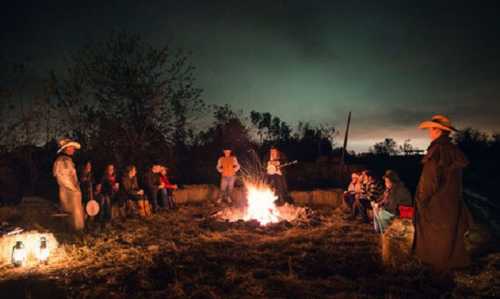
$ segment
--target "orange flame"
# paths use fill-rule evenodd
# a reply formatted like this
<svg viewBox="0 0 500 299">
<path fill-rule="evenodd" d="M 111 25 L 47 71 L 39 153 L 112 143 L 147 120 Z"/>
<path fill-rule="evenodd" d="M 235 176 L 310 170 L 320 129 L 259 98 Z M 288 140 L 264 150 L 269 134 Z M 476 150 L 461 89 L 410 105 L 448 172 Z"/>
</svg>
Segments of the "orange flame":
<svg viewBox="0 0 500 299">
<path fill-rule="evenodd" d="M 247 183 L 247 202 L 248 206 L 245 215 L 243 219 L 246 221 L 254 219 L 258 221 L 261 225 L 265 225 L 269 223 L 274 223 L 280 221 L 279 211 L 275 205 L 275 201 L 277 197 L 271 189 L 267 185 L 261 184 L 260 185 L 256 184 Z"/>
</svg>

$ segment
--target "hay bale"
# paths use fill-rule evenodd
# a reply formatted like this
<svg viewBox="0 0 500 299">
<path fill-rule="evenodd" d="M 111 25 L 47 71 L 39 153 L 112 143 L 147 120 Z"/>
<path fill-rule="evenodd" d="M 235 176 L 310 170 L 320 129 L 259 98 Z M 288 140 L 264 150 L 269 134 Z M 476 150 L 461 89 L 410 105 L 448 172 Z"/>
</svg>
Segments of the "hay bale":
<svg viewBox="0 0 500 299">
<path fill-rule="evenodd" d="M 39 197 L 24 197 L 19 205 L 8 207 L 2 207 L 0 210 L 0 220 L 11 224 L 20 226 L 26 229 L 42 229 L 52 231 L 65 231 L 69 229 L 68 222 L 68 217 L 64 216 L 60 217 L 54 217 L 59 213 L 57 204 L 55 203 Z"/>
<path fill-rule="evenodd" d="M 173 194 L 175 198 L 177 204 L 184 204 L 188 202 L 188 190 L 186 189 L 178 189 L 173 191 Z"/>
<path fill-rule="evenodd" d="M 16 219 L 20 218 L 20 217 L 19 213 L 16 207 L 12 206 L 2 206 L 4 207 L 0 207 L 0 223 L 5 222 L 13 223 L 14 222 L 18 222 L 18 220 Z"/>
<path fill-rule="evenodd" d="M 295 203 L 304 205 L 308 205 L 310 202 L 312 197 L 312 193 L 311 192 L 299 191 L 294 191 L 290 192 L 290 195 L 295 202 Z"/>
<path fill-rule="evenodd" d="M 330 206 L 336 208 L 342 205 L 343 190 L 341 189 L 331 189 L 321 190 L 317 189 L 312 191 L 312 197 L 311 204 L 318 205 L 325 205 Z"/>
<path fill-rule="evenodd" d="M 174 191 L 174 195 L 178 203 L 199 202 L 216 199 L 219 195 L 219 190 L 216 186 L 212 185 L 204 184 L 198 185 L 187 185 L 182 188 Z"/>
<path fill-rule="evenodd" d="M 382 257 L 385 266 L 397 268 L 411 260 L 411 249 L 413 241 L 414 227 L 412 221 L 409 219 L 402 219 L 396 218 L 381 237 Z"/>
<path fill-rule="evenodd" d="M 489 251 L 498 245 L 495 239 L 487 226 L 483 224 L 476 223 L 465 233 L 465 246 L 467 251 L 472 255 L 481 255 Z"/>
</svg>

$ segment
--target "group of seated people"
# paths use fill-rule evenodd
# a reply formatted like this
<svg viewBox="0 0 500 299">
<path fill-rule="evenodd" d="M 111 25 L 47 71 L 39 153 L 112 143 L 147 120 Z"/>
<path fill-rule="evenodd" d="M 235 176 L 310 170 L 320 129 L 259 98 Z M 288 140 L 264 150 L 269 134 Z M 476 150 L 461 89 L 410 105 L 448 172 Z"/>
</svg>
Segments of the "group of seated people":
<svg viewBox="0 0 500 299">
<path fill-rule="evenodd" d="M 96 183 L 93 175 L 91 162 L 86 162 L 79 173 L 79 180 L 82 192 L 82 200 L 84 205 L 89 201 L 93 199 L 97 201 L 100 207 L 99 215 L 100 221 L 108 221 L 113 218 L 134 215 L 145 217 L 162 210 L 175 210 L 176 206 L 172 191 L 177 189 L 177 185 L 170 183 L 168 175 L 168 167 L 155 163 L 148 168 L 143 176 L 143 180 L 138 180 L 137 169 L 134 165 L 127 166 L 119 179 L 114 164 L 108 164 L 105 168 L 102 178 Z"/>
<path fill-rule="evenodd" d="M 348 189 L 344 194 L 344 202 L 349 211 L 346 219 L 353 220 L 360 216 L 363 223 L 370 223 L 368 212 L 371 208 L 373 212 L 373 223 L 375 231 L 382 234 L 391 222 L 393 218 L 399 216 L 400 206 L 412 206 L 412 198 L 410 193 L 402 181 L 397 173 L 391 170 L 387 170 L 381 180 L 372 172 L 368 170 L 363 171 L 353 173 Z"/>
</svg>

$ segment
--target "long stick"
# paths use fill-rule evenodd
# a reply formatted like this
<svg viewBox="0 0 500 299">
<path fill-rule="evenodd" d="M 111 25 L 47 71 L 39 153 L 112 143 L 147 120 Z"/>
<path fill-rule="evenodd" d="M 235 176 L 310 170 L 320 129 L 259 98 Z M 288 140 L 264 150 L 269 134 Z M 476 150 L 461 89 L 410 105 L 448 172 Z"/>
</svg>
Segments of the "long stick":
<svg viewBox="0 0 500 299">
<path fill-rule="evenodd" d="M 342 151 L 341 164 L 341 170 L 343 171 L 344 166 L 345 162 L 345 155 L 348 141 L 348 137 L 350 125 L 351 117 L 351 112 L 349 112 L 347 122 L 345 134 L 343 147 Z"/>
</svg>

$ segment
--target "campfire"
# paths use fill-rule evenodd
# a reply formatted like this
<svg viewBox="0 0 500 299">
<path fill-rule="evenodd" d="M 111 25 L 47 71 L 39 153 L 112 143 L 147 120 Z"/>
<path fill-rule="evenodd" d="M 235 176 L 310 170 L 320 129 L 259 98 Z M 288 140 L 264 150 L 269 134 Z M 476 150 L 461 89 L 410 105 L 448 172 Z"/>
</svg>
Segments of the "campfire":
<svg viewBox="0 0 500 299">
<path fill-rule="evenodd" d="M 305 209 L 287 204 L 278 207 L 275 202 L 278 198 L 268 184 L 260 182 L 245 182 L 246 196 L 246 203 L 241 207 L 232 207 L 226 208 L 218 212 L 215 216 L 220 219 L 226 220 L 231 222 L 240 221 L 248 221 L 255 220 L 261 225 L 265 225 L 282 221 L 292 221 L 305 216 Z"/>
</svg>

